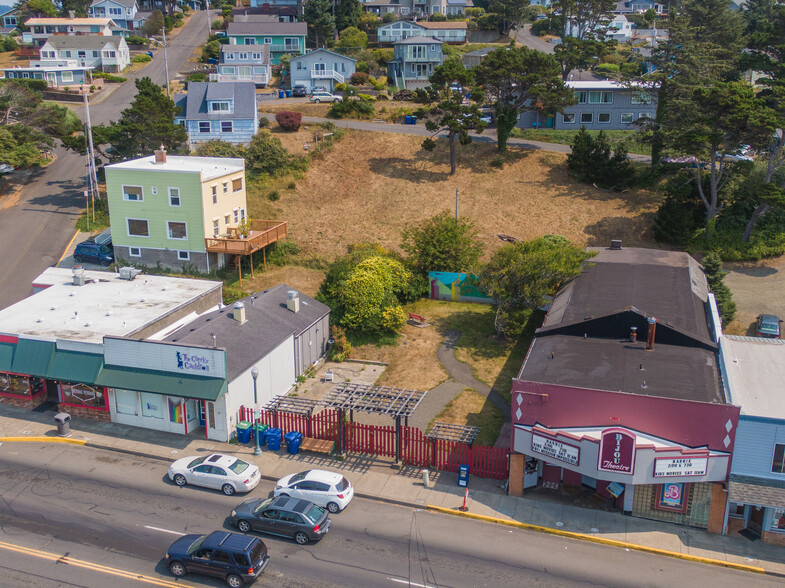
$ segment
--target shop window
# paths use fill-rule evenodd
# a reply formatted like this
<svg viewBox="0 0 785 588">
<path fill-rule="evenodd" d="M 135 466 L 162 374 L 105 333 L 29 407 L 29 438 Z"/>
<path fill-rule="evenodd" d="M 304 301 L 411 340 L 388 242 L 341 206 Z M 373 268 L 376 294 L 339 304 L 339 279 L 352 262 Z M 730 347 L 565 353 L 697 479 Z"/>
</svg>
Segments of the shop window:
<svg viewBox="0 0 785 588">
<path fill-rule="evenodd" d="M 772 466 L 771 469 L 772 473 L 785 473 L 785 444 L 775 444 Z"/>
<path fill-rule="evenodd" d="M 106 410 L 104 395 L 104 389 L 100 387 L 94 387 L 83 384 L 75 384 L 61 383 L 60 387 L 63 403 L 80 406 L 83 406 L 94 409 Z"/>
<path fill-rule="evenodd" d="M 773 513 L 771 529 L 773 531 L 785 531 L 785 509 L 773 509 Z"/>
<path fill-rule="evenodd" d="M 736 518 L 743 519 L 744 517 L 745 506 L 743 503 L 729 502 L 729 518 Z"/>
<path fill-rule="evenodd" d="M 31 396 L 31 385 L 30 380 L 27 376 L 23 376 L 5 373 L 0 373 L 0 393 L 22 396 Z"/>
<path fill-rule="evenodd" d="M 116 411 L 119 414 L 138 415 L 137 406 L 137 392 L 131 391 L 116 389 L 114 394 Z"/>
<path fill-rule="evenodd" d="M 183 415 L 183 399 L 178 397 L 169 397 L 168 400 L 169 420 L 174 423 L 183 424 L 184 420 Z"/>
<path fill-rule="evenodd" d="M 681 513 L 686 513 L 688 505 L 689 484 L 683 483 L 666 483 L 660 485 L 655 496 L 655 509 L 664 510 Z"/>
<path fill-rule="evenodd" d="M 140 392 L 142 411 L 142 416 L 152 418 L 162 419 L 163 417 L 162 396 L 158 394 Z"/>
</svg>

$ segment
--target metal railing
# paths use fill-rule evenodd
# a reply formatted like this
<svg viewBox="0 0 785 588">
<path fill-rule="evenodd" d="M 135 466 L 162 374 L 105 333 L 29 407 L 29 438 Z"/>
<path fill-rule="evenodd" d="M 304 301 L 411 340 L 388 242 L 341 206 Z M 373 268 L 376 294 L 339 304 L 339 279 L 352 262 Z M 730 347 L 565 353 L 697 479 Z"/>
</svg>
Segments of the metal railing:
<svg viewBox="0 0 785 588">
<path fill-rule="evenodd" d="M 313 68 L 311 71 L 311 79 L 333 79 L 340 83 L 344 83 L 345 78 L 342 74 L 333 69 L 322 69 L 322 70 Z"/>
<path fill-rule="evenodd" d="M 213 253 L 220 253 L 236 255 L 248 255 L 287 236 L 287 221 L 264 220 L 250 219 L 251 229 L 247 237 L 240 236 L 236 228 L 230 229 L 235 235 L 216 237 L 205 237 L 206 251 Z"/>
</svg>

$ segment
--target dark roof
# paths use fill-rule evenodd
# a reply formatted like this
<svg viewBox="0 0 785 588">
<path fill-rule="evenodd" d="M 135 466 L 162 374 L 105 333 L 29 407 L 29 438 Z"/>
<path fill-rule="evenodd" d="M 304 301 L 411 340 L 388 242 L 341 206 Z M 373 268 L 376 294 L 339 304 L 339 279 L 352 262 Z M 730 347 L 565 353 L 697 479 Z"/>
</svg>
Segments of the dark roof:
<svg viewBox="0 0 785 588">
<path fill-rule="evenodd" d="M 229 35 L 307 35 L 307 23 L 303 22 L 287 23 L 283 23 L 277 22 L 273 23 L 265 22 L 233 22 L 228 24 L 227 33 Z"/>
<path fill-rule="evenodd" d="M 213 346 L 212 334 L 216 336 L 215 344 L 227 352 L 228 381 L 231 381 L 268 354 L 292 335 L 298 335 L 330 311 L 329 307 L 303 294 L 299 294 L 300 310 L 296 314 L 286 307 L 288 292 L 293 289 L 284 284 L 239 300 L 245 305 L 246 322 L 240 324 L 233 317 L 233 307 L 229 306 L 203 315 L 185 325 L 164 340 L 191 345 Z"/>
<path fill-rule="evenodd" d="M 253 119 L 255 115 L 256 104 L 255 87 L 254 82 L 189 82 L 188 91 L 185 101 L 182 117 L 188 120 L 200 120 Z M 207 100 L 234 99 L 234 109 L 231 114 L 223 113 L 209 113 L 207 109 Z M 181 102 L 176 95 L 175 103 L 181 106 Z"/>
<path fill-rule="evenodd" d="M 45 44 L 50 44 L 56 49 L 76 49 L 97 50 L 101 49 L 108 44 L 118 47 L 123 39 L 121 36 L 81 35 L 53 35 L 47 39 Z"/>
</svg>

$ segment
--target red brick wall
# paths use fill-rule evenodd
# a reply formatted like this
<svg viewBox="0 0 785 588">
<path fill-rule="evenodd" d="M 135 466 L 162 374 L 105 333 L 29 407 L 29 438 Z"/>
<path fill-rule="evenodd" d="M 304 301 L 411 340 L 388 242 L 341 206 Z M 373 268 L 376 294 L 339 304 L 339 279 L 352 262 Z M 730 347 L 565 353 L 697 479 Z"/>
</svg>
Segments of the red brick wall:
<svg viewBox="0 0 785 588">
<path fill-rule="evenodd" d="M 710 507 L 707 530 L 711 533 L 722 534 L 723 528 L 725 509 L 728 495 L 721 483 L 714 483 L 712 486 Z"/>
<path fill-rule="evenodd" d="M 111 422 L 110 412 L 108 411 L 91 409 L 85 407 L 81 407 L 65 404 L 58 404 L 58 411 L 68 413 L 72 415 L 93 420 L 108 422 Z"/>
<path fill-rule="evenodd" d="M 740 518 L 729 518 L 726 533 L 729 536 L 737 536 L 739 532 L 744 529 L 744 519 Z"/>
<path fill-rule="evenodd" d="M 525 461 L 526 456 L 524 454 L 512 452 L 509 457 L 510 464 L 508 494 L 511 496 L 515 496 L 519 497 L 523 496 L 524 475 Z"/>
<path fill-rule="evenodd" d="M 767 543 L 770 543 L 778 545 L 785 546 L 785 533 L 765 531 L 762 531 L 762 540 Z"/>
<path fill-rule="evenodd" d="M 32 409 L 37 407 L 46 402 L 46 394 L 42 393 L 33 397 L 15 396 L 0 396 L 0 403 L 4 403 L 24 408 Z"/>
</svg>

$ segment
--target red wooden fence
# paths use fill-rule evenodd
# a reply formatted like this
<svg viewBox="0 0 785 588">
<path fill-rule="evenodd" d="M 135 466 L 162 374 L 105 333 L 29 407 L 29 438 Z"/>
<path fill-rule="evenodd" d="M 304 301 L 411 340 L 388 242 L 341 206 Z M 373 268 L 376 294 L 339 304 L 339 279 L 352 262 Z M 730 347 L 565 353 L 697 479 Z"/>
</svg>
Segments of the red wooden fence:
<svg viewBox="0 0 785 588">
<path fill-rule="evenodd" d="M 457 472 L 460 465 L 469 464 L 471 475 L 495 479 L 506 479 L 509 474 L 509 449 L 478 445 L 469 446 L 453 441 L 431 440 L 418 428 L 401 426 L 401 460 L 404 464 L 419 467 L 432 467 L 439 470 Z M 338 440 L 338 411 L 324 410 L 310 417 L 291 413 L 262 411 L 257 421 L 272 427 L 281 428 L 283 434 L 297 430 L 308 437 L 331 440 Z M 347 421 L 345 428 L 344 446 L 347 452 L 395 457 L 395 428 L 391 426 L 366 425 Z M 241 407 L 238 416 L 239 420 L 253 422 L 253 410 L 248 407 Z"/>
</svg>

